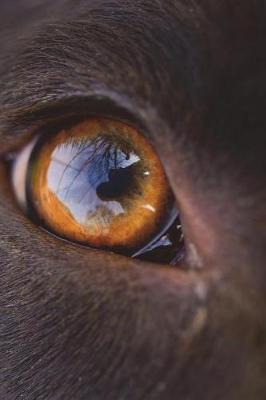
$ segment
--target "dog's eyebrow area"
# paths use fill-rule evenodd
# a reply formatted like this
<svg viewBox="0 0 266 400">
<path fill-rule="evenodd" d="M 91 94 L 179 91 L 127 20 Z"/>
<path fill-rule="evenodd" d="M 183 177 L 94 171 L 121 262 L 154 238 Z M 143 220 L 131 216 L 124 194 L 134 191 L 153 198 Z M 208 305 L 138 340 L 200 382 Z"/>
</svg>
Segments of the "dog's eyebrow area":
<svg viewBox="0 0 266 400">
<path fill-rule="evenodd" d="M 193 90 L 194 102 L 197 96 L 201 53 L 199 37 L 186 10 L 180 8 L 175 15 L 165 14 L 163 25 L 161 21 L 161 11 L 158 4 L 151 2 L 149 7 L 140 6 L 136 15 L 134 13 L 135 8 L 128 2 L 115 4 L 91 7 L 91 11 L 72 17 L 67 16 L 61 20 L 52 22 L 45 20 L 31 33 L 21 37 L 1 65 L 1 80 L 0 87 L 2 112 L 0 118 L 1 144 L 13 139 L 15 134 L 22 132 L 22 124 L 27 130 L 29 124 L 39 122 L 43 119 L 47 119 L 57 112 L 59 106 L 90 98 L 98 100 L 106 98 L 141 118 L 149 121 L 157 115 L 165 121 L 171 116 L 175 120 L 178 109 L 179 118 L 183 118 L 185 103 L 191 102 L 190 94 Z"/>
</svg>

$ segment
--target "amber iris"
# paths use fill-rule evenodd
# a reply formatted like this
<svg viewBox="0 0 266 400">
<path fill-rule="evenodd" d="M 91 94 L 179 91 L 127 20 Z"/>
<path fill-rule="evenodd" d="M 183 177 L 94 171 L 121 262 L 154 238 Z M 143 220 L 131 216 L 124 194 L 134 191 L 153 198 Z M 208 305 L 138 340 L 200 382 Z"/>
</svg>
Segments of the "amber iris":
<svg viewBox="0 0 266 400">
<path fill-rule="evenodd" d="M 104 118 L 91 118 L 67 129 L 63 129 L 56 134 L 45 139 L 32 153 L 27 181 L 28 185 L 27 190 L 28 196 L 37 216 L 46 227 L 58 235 L 73 241 L 93 247 L 131 251 L 136 251 L 155 238 L 169 222 L 174 204 L 173 197 L 162 165 L 152 146 L 134 127 L 122 122 Z"/>
</svg>

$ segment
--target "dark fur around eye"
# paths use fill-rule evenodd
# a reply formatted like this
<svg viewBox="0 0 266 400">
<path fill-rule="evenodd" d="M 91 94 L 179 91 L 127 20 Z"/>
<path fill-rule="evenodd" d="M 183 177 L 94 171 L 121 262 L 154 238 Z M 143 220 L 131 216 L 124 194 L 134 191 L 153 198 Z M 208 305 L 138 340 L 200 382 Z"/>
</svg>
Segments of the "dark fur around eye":
<svg viewBox="0 0 266 400">
<path fill-rule="evenodd" d="M 0 167 L 0 398 L 4 400 L 186 400 L 264 400 L 266 396 L 265 380 L 266 350 L 265 202 L 266 60 L 266 13 L 264 0 L 76 0 L 16 0 L 0 0 L 0 155 L 19 145 L 24 136 L 55 118 L 64 105 L 72 116 L 81 105 L 77 99 L 96 99 L 125 110 L 145 126 L 161 158 L 181 209 L 192 261 L 199 250 L 202 256 L 201 272 L 166 269 L 147 263 L 85 250 L 59 241 L 39 230 L 17 210 L 9 192 L 5 171 Z"/>
</svg>

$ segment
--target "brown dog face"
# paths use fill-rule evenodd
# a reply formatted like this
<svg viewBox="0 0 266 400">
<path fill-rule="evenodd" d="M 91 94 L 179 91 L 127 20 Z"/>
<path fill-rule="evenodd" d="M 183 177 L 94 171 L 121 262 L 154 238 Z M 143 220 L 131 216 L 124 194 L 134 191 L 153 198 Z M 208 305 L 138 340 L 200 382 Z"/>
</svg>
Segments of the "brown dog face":
<svg viewBox="0 0 266 400">
<path fill-rule="evenodd" d="M 112 1 L 30 0 L 0 1 L 0 50 L 0 154 L 2 159 L 0 172 L 0 398 L 6 400 L 24 399 L 65 400 L 138 400 L 142 399 L 221 400 L 261 400 L 266 398 L 265 245 L 265 197 L 266 24 L 266 8 L 263 1 L 204 0 Z M 161 159 L 181 212 L 187 256 L 182 266 L 172 267 L 125 257 L 107 252 L 80 247 L 60 240 L 41 229 L 23 214 L 14 200 L 5 159 L 7 154 L 21 147 L 34 131 L 57 123 L 59 119 L 84 113 L 105 116 L 127 115 L 143 128 Z"/>
</svg>

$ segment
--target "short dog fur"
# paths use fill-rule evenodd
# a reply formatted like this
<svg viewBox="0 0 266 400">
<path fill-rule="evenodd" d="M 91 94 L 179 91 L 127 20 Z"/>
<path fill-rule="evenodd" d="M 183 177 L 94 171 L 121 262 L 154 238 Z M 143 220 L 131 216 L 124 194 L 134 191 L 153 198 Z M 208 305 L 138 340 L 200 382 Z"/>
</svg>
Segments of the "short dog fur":
<svg viewBox="0 0 266 400">
<path fill-rule="evenodd" d="M 265 199 L 266 63 L 266 4 L 264 0 L 23 0 L 0 0 L 0 153 L 2 161 L 0 174 L 0 399 L 7 400 L 259 400 L 266 399 L 266 270 Z M 5 158 L 23 144 L 29 135 L 63 118 L 94 113 L 119 117 L 121 113 L 132 120 L 147 134 L 161 158 L 181 211 L 187 249 L 187 259 L 181 269 L 159 266 L 99 251 L 80 248 L 51 236 L 33 224 L 17 207 L 12 194 Z"/>
</svg>

